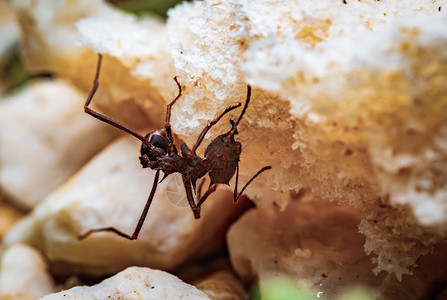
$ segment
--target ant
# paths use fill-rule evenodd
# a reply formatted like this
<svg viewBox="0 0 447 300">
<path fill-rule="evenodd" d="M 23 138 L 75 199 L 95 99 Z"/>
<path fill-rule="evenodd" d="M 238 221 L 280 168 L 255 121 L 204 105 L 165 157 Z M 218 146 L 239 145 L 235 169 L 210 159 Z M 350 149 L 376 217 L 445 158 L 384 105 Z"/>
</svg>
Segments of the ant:
<svg viewBox="0 0 447 300">
<path fill-rule="evenodd" d="M 271 168 L 271 166 L 264 167 L 252 176 L 238 194 L 239 161 L 242 148 L 240 142 L 235 141 L 234 136 L 238 133 L 237 127 L 245 113 L 249 103 L 251 94 L 251 87 L 247 84 L 247 96 L 245 104 L 237 121 L 230 120 L 231 128 L 228 132 L 217 137 L 209 144 L 204 153 L 204 159 L 195 153 L 208 131 L 227 113 L 241 106 L 241 103 L 228 107 L 215 119 L 210 122 L 202 131 L 191 149 L 185 144 L 180 145 L 181 157 L 178 153 L 173 137 L 170 121 L 172 107 L 182 95 L 182 87 L 175 76 L 174 79 L 178 88 L 178 93 L 174 100 L 167 105 L 165 124 L 163 129 L 157 130 L 144 136 L 114 120 L 91 109 L 89 105 L 99 85 L 98 81 L 102 59 L 102 54 L 98 54 L 98 60 L 93 85 L 84 104 L 84 111 L 88 114 L 125 132 L 139 139 L 142 143 L 139 160 L 143 168 L 149 168 L 156 171 L 151 191 L 136 227 L 131 236 L 113 227 L 108 227 L 90 230 L 77 237 L 82 240 L 96 232 L 112 232 L 124 238 L 131 240 L 136 240 L 144 222 L 158 185 L 169 175 L 176 172 L 181 174 L 189 204 L 196 220 L 200 218 L 200 207 L 205 201 L 216 189 L 218 184 L 228 184 L 236 171 L 236 182 L 232 200 L 235 204 L 249 184 L 263 172 Z M 201 196 L 203 181 L 200 185 L 198 195 L 196 187 L 196 181 L 206 175 L 208 173 L 211 181 L 207 191 Z M 159 182 L 160 170 L 165 174 Z M 193 189 L 199 202 L 194 201 Z"/>
</svg>

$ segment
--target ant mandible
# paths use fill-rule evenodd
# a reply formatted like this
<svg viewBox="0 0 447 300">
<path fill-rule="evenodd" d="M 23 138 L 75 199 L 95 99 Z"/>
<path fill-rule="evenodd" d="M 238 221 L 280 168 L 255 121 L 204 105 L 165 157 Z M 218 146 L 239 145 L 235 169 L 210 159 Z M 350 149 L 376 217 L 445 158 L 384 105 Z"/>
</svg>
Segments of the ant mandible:
<svg viewBox="0 0 447 300">
<path fill-rule="evenodd" d="M 149 168 L 156 171 L 151 191 L 145 205 L 134 232 L 130 236 L 113 227 L 108 227 L 90 230 L 77 237 L 83 239 L 96 232 L 111 232 L 130 240 L 136 240 L 144 222 L 156 191 L 157 185 L 169 175 L 176 172 L 181 174 L 187 197 L 190 206 L 196 219 L 200 219 L 200 207 L 205 201 L 216 189 L 218 184 L 228 184 L 236 171 L 236 181 L 232 200 L 235 204 L 249 184 L 263 172 L 271 168 L 271 166 L 264 167 L 254 174 L 238 193 L 239 162 L 241 151 L 241 143 L 234 140 L 234 136 L 238 133 L 237 127 L 245 113 L 249 103 L 252 89 L 247 85 L 247 95 L 245 104 L 237 121 L 230 120 L 231 128 L 228 132 L 217 137 L 209 144 L 204 153 L 204 159 L 197 155 L 196 151 L 202 142 L 207 132 L 227 113 L 241 106 L 241 103 L 229 107 L 203 129 L 191 150 L 185 143 L 180 146 L 181 156 L 177 153 L 177 148 L 174 142 L 170 121 L 172 107 L 182 94 L 182 88 L 176 77 L 174 78 L 179 91 L 175 98 L 167 107 L 164 129 L 157 130 L 144 136 L 112 119 L 89 108 L 90 103 L 99 86 L 98 82 L 102 59 L 102 55 L 98 54 L 97 68 L 92 87 L 84 105 L 84 111 L 88 114 L 123 131 L 139 139 L 142 143 L 139 160 L 143 168 Z M 208 173 L 211 181 L 207 191 L 201 196 L 202 185 L 199 186 L 199 191 L 197 195 L 196 184 L 197 180 L 206 175 Z M 159 183 L 160 170 L 165 174 Z M 192 188 L 199 202 L 195 203 Z"/>
</svg>

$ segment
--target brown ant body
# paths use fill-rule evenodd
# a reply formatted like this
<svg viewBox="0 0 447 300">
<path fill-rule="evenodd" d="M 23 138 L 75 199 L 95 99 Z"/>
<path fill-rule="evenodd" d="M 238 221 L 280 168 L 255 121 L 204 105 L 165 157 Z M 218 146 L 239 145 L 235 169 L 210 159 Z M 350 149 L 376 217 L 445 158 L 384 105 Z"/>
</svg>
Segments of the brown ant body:
<svg viewBox="0 0 447 300">
<path fill-rule="evenodd" d="M 182 94 L 182 89 L 176 77 L 174 78 L 179 90 L 178 94 L 172 102 L 167 105 L 166 119 L 164 128 L 143 136 L 131 129 L 89 108 L 90 103 L 99 85 L 98 80 L 103 56 L 99 53 L 96 72 L 93 84 L 84 106 L 85 112 L 100 120 L 120 129 L 137 138 L 142 142 L 139 159 L 142 166 L 156 171 L 152 188 L 137 225 L 132 235 L 124 233 L 113 227 L 109 227 L 90 230 L 78 237 L 82 240 L 95 232 L 109 231 L 131 240 L 136 240 L 146 217 L 157 187 L 161 170 L 165 174 L 160 182 L 169 175 L 176 172 L 181 174 L 187 197 L 190 206 L 196 219 L 200 218 L 200 208 L 209 195 L 215 191 L 218 184 L 228 184 L 236 171 L 236 181 L 233 199 L 235 203 L 249 184 L 260 174 L 271 167 L 267 166 L 259 170 L 245 185 L 238 194 L 237 192 L 239 169 L 239 162 L 241 151 L 241 143 L 234 140 L 234 136 L 238 133 L 237 127 L 246 111 L 251 95 L 251 88 L 247 85 L 247 98 L 242 111 L 237 121 L 230 120 L 232 127 L 228 132 L 217 137 L 209 144 L 204 153 L 204 159 L 197 155 L 196 151 L 202 142 L 207 132 L 227 113 L 241 106 L 241 103 L 229 107 L 203 129 L 197 140 L 191 149 L 185 144 L 180 145 L 181 155 L 179 155 L 174 141 L 170 123 L 171 111 L 172 107 Z M 201 185 L 198 193 L 196 191 L 196 181 L 208 173 L 211 181 L 206 192 L 201 196 Z M 199 202 L 194 201 L 193 189 Z"/>
</svg>

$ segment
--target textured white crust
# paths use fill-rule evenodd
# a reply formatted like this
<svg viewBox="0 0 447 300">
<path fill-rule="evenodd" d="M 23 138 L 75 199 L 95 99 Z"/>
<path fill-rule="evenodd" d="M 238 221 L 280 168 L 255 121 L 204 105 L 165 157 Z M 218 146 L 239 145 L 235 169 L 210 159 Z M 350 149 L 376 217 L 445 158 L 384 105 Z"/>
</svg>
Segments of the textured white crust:
<svg viewBox="0 0 447 300">
<path fill-rule="evenodd" d="M 255 86 L 252 104 L 247 113 L 249 124 L 240 131 L 245 151 L 241 160 L 242 170 L 253 170 L 267 164 L 274 166 L 266 182 L 255 182 L 248 194 L 254 196 L 258 207 L 268 207 L 274 201 L 283 208 L 290 198 L 288 193 L 272 194 L 269 188 L 283 192 L 309 186 L 314 193 L 364 210 L 366 215 L 360 229 L 367 237 L 366 252 L 378 255 L 376 272 L 383 270 L 394 273 L 400 278 L 421 254 L 427 253 L 432 246 L 445 239 L 447 219 L 447 152 L 445 145 L 447 122 L 446 113 L 446 56 L 443 50 L 447 44 L 445 1 L 407 4 L 385 1 L 348 1 L 347 5 L 340 1 L 245 1 L 204 1 L 182 5 L 171 11 L 168 23 L 168 34 L 172 42 L 175 67 L 187 87 L 191 86 L 174 114 L 174 127 L 191 141 L 206 119 L 243 97 L 245 81 Z M 402 259 L 399 251 L 404 245 L 410 254 Z M 197 111 L 196 107 L 206 107 L 206 111 Z"/>
</svg>

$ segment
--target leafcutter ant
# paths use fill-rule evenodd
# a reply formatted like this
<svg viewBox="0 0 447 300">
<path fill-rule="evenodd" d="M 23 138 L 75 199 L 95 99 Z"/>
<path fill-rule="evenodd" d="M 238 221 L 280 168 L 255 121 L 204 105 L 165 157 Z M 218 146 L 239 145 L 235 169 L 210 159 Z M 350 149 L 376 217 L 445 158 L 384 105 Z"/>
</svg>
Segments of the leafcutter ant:
<svg viewBox="0 0 447 300">
<path fill-rule="evenodd" d="M 139 159 L 142 166 L 156 171 L 151 191 L 133 234 L 129 235 L 113 227 L 108 227 L 89 230 L 77 238 L 84 239 L 96 232 L 111 232 L 130 240 L 136 240 L 144 222 L 159 183 L 159 177 L 161 170 L 164 174 L 161 181 L 171 174 L 177 172 L 181 174 L 184 187 L 189 204 L 196 219 L 200 219 L 200 207 L 205 201 L 216 189 L 218 184 L 228 184 L 236 171 L 236 180 L 233 198 L 235 204 L 249 184 L 263 172 L 272 168 L 269 166 L 263 167 L 256 173 L 251 178 L 238 193 L 239 161 L 242 148 L 240 142 L 235 141 L 234 136 L 238 133 L 237 127 L 244 115 L 249 103 L 252 89 L 247 85 L 247 95 L 244 107 L 237 121 L 230 120 L 231 128 L 228 132 L 216 137 L 205 150 L 203 159 L 195 153 L 209 130 L 227 113 L 241 106 L 241 103 L 227 108 L 215 119 L 210 122 L 202 131 L 191 149 L 185 144 L 180 145 L 181 157 L 178 153 L 173 137 L 170 121 L 172 107 L 182 95 L 182 88 L 176 77 L 174 79 L 178 88 L 178 93 L 174 100 L 167 105 L 165 124 L 163 129 L 157 130 L 144 136 L 114 120 L 91 109 L 89 105 L 99 85 L 98 79 L 101 67 L 102 55 L 98 54 L 97 68 L 92 87 L 84 105 L 84 109 L 86 113 L 135 137 L 142 142 Z M 210 178 L 210 184 L 205 193 L 201 196 L 201 184 L 197 193 L 196 184 L 198 180 L 207 174 Z M 196 193 L 198 202 L 193 199 Z"/>
</svg>

